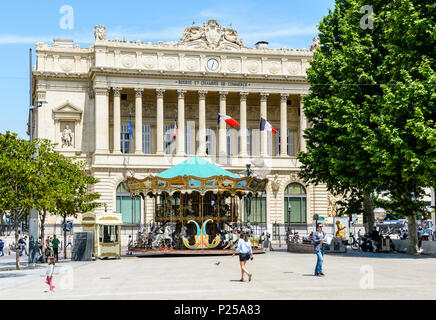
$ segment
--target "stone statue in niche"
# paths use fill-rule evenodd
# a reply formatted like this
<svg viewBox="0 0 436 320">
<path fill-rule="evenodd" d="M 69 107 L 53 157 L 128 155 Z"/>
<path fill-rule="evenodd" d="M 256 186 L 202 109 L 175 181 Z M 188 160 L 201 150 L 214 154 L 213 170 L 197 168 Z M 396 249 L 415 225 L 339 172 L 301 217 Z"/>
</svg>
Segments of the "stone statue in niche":
<svg viewBox="0 0 436 320">
<path fill-rule="evenodd" d="M 64 130 L 63 129 L 61 140 L 62 138 L 62 148 L 67 147 L 67 148 L 73 146 L 73 140 L 74 134 L 70 128 L 69 129 L 69 125 L 67 125 Z"/>
</svg>

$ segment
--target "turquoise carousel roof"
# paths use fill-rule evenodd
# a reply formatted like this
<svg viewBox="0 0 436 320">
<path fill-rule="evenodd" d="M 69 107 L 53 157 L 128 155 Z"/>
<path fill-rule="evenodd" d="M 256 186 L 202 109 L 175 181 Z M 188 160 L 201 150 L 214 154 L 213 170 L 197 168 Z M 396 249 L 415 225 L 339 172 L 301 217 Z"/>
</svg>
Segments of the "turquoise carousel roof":
<svg viewBox="0 0 436 320">
<path fill-rule="evenodd" d="M 196 156 L 194 156 L 186 160 L 179 164 L 164 171 L 157 175 L 158 177 L 163 178 L 174 178 L 174 177 L 187 175 L 188 176 L 194 176 L 200 178 L 206 178 L 214 176 L 225 176 L 235 178 L 239 178 L 241 177 L 228 171 L 216 165 L 215 165 L 204 159 Z"/>
</svg>

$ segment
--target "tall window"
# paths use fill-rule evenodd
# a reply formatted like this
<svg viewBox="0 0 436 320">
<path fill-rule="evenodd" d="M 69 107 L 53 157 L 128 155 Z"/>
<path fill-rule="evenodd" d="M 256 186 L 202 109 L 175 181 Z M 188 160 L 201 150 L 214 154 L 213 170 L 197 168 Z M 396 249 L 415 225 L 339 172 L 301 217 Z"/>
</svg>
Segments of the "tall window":
<svg viewBox="0 0 436 320">
<path fill-rule="evenodd" d="M 287 131 L 287 140 L 288 152 L 287 152 L 289 156 L 295 156 L 294 151 L 294 135 L 292 131 L 288 128 Z"/>
<path fill-rule="evenodd" d="M 247 128 L 247 151 L 248 155 L 252 156 L 253 155 L 253 151 L 252 144 L 253 146 L 252 140 L 253 142 L 252 135 L 252 130 L 251 128 Z"/>
<path fill-rule="evenodd" d="M 230 127 L 227 127 L 226 130 L 226 152 L 228 156 L 231 156 L 232 154 L 232 145 L 231 141 L 232 137 L 232 132 Z"/>
<path fill-rule="evenodd" d="M 292 131 L 288 128 L 287 131 L 287 155 L 290 156 L 294 156 L 294 135 Z M 280 156 L 281 148 L 282 148 L 281 143 L 280 135 L 282 134 L 280 131 L 280 129 L 277 129 L 278 133 L 277 133 L 275 138 L 276 144 L 276 156 Z"/>
<path fill-rule="evenodd" d="M 117 213 L 122 213 L 122 222 L 125 224 L 139 224 L 141 219 L 141 214 L 140 197 L 131 198 L 128 190 L 124 182 L 118 185 L 116 192 L 116 207 Z"/>
<path fill-rule="evenodd" d="M 255 197 L 245 197 L 244 204 L 244 220 L 247 221 L 249 214 L 250 218 L 250 223 L 267 223 L 267 208 L 266 203 L 267 203 L 265 193 L 261 196 Z"/>
<path fill-rule="evenodd" d="M 307 219 L 307 204 L 306 206 L 307 201 L 306 192 L 305 188 L 301 185 L 297 183 L 290 183 L 286 188 L 284 194 L 284 219 L 285 223 L 306 223 Z"/>
<path fill-rule="evenodd" d="M 131 147 L 131 141 L 129 131 L 128 124 L 121 124 L 120 136 L 121 150 L 122 153 L 129 153 L 132 148 Z"/>
<path fill-rule="evenodd" d="M 211 127 L 206 127 L 206 153 L 209 155 L 215 155 L 216 153 L 215 135 Z"/>
<path fill-rule="evenodd" d="M 194 153 L 193 150 L 194 149 L 192 144 L 193 140 L 193 127 L 191 126 L 186 126 L 185 129 L 185 153 L 188 154 L 192 154 Z"/>
<path fill-rule="evenodd" d="M 142 129 L 143 139 L 143 153 L 146 154 L 151 154 L 151 126 L 149 125 L 143 125 L 143 131 Z"/>
<path fill-rule="evenodd" d="M 266 140 L 267 138 L 267 154 L 268 156 L 272 156 L 272 133 L 271 131 L 267 131 Z"/>
<path fill-rule="evenodd" d="M 174 137 L 175 135 L 174 130 L 174 126 L 169 125 L 165 125 L 164 128 L 164 152 L 167 154 L 173 154 L 175 150 L 176 146 L 175 140 Z"/>
</svg>

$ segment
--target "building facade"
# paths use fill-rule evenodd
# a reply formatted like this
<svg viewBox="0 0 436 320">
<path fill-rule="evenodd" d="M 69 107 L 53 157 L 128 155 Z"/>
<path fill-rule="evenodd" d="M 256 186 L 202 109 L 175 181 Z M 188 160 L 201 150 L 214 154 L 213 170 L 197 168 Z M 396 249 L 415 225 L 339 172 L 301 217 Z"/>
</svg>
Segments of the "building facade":
<svg viewBox="0 0 436 320">
<path fill-rule="evenodd" d="M 259 204 L 267 209 L 265 216 L 253 214 L 253 219 L 266 224 L 271 233 L 274 223 L 291 223 L 304 226 L 312 223 L 312 216 L 316 213 L 329 219 L 335 213 L 335 199 L 329 196 L 324 185 L 306 185 L 297 176 L 300 166 L 295 154 L 306 149 L 302 132 L 308 125 L 303 110 L 303 97 L 310 92 L 305 73 L 314 54 L 309 50 L 270 49 L 267 42 L 258 42 L 254 48 L 246 47 L 234 29 L 225 28 L 213 19 L 200 26 L 191 26 L 185 29 L 179 42 L 151 43 L 107 40 L 105 26 L 95 26 L 95 43 L 86 49 L 73 45 L 73 40 L 55 39 L 53 45 L 36 43 L 37 63 L 33 72 L 33 96 L 35 101 L 45 99 L 47 103 L 33 112 L 35 138 L 46 138 L 58 143 L 56 151 L 87 162 L 89 172 L 100 180 L 94 190 L 101 194 L 102 205 L 95 212 L 122 212 L 124 225 L 150 223 L 153 218 L 153 204 L 148 200 L 131 199 L 123 183 L 127 176 L 133 175 L 139 178 L 158 173 L 194 155 L 202 156 L 236 174 L 241 174 L 249 163 L 256 174 L 269 178 L 268 190 Z M 240 127 L 231 128 L 223 121 L 217 123 L 218 113 L 230 116 L 239 121 Z M 260 117 L 267 120 L 278 132 L 274 134 L 259 129 Z"/>
</svg>

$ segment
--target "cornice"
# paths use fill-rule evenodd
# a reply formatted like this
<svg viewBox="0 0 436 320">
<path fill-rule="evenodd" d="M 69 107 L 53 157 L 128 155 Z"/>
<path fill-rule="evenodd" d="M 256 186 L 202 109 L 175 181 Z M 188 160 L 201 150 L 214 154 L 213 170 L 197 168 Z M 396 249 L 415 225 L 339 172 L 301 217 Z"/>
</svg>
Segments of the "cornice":
<svg viewBox="0 0 436 320">
<path fill-rule="evenodd" d="M 156 78 L 179 79 L 206 80 L 216 81 L 255 82 L 270 82 L 274 83 L 278 82 L 295 83 L 308 84 L 306 76 L 271 75 L 259 74 L 239 74 L 199 72 L 174 71 L 152 70 L 144 70 L 138 71 L 138 69 L 134 70 L 105 67 L 92 67 L 90 71 L 90 77 L 101 76 L 128 77 L 134 76 L 140 78 Z"/>
</svg>

